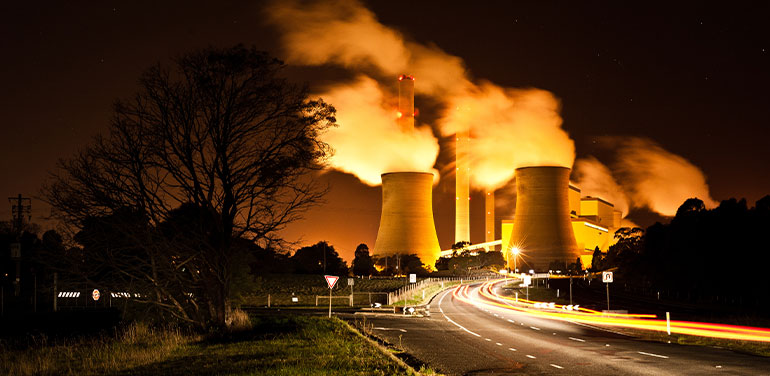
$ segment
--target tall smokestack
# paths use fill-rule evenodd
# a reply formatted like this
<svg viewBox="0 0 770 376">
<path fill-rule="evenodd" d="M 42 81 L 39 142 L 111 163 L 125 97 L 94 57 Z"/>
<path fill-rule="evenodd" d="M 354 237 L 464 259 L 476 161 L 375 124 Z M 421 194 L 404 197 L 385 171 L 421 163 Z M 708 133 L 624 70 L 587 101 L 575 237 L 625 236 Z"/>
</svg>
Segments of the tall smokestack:
<svg viewBox="0 0 770 376">
<path fill-rule="evenodd" d="M 551 262 L 555 261 L 573 263 L 579 255 L 575 238 L 570 220 L 568 191 L 570 169 L 565 167 L 552 167 L 525 167 L 516 169 L 517 199 L 510 245 L 517 247 L 521 250 L 519 266 L 524 262 L 536 270 L 547 270 Z M 513 267 L 513 258 L 509 259 L 509 267 Z"/>
<path fill-rule="evenodd" d="M 417 254 L 424 264 L 433 265 L 440 255 L 440 248 L 435 228 L 432 207 L 432 196 L 433 174 L 425 172 L 395 172 L 382 174 L 382 207 L 381 218 L 377 237 L 372 255 L 385 256 L 397 254 Z"/>
<path fill-rule="evenodd" d="M 495 206 L 494 191 L 487 191 L 485 197 L 485 242 L 491 242 L 495 240 Z M 493 248 L 487 247 L 487 251 L 495 249 Z"/>
<path fill-rule="evenodd" d="M 413 131 L 415 127 L 414 91 L 414 77 L 410 75 L 402 75 L 398 77 L 399 82 L 398 115 L 398 123 L 402 131 L 405 132 Z"/>
<path fill-rule="evenodd" d="M 456 134 L 456 195 L 455 242 L 466 241 L 470 242 L 469 219 L 469 207 L 470 175 L 468 163 L 469 137 L 469 130 L 461 131 Z"/>
</svg>

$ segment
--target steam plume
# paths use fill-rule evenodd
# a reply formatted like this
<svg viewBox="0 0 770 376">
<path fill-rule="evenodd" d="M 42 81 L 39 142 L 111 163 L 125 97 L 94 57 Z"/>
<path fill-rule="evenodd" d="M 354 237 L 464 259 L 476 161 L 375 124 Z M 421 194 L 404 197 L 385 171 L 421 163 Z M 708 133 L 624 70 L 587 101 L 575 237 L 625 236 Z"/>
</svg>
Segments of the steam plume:
<svg viewBox="0 0 770 376">
<path fill-rule="evenodd" d="M 575 182 L 584 196 L 600 197 L 610 202 L 614 205 L 615 209 L 621 211 L 623 217 L 627 216 L 629 212 L 629 205 L 627 196 L 621 187 L 616 181 L 609 168 L 595 158 L 590 156 L 576 160 L 573 170 L 573 175 Z"/>
<path fill-rule="evenodd" d="M 432 96 L 444 103 L 445 111 L 438 125 L 443 135 L 452 135 L 458 130 L 469 130 L 471 134 L 470 154 L 472 158 L 471 181 L 476 188 L 492 190 L 503 185 L 512 178 L 515 168 L 530 165 L 556 165 L 570 167 L 574 159 L 574 144 L 560 127 L 559 104 L 552 94 L 542 90 L 519 90 L 502 88 L 491 83 L 474 84 L 469 79 L 462 59 L 448 54 L 437 47 L 405 40 L 401 33 L 379 23 L 374 14 L 357 1 L 336 0 L 331 2 L 301 3 L 294 1 L 274 2 L 266 9 L 271 20 L 282 32 L 282 38 L 288 62 L 309 65 L 335 64 L 359 71 L 375 70 L 389 78 L 408 71 L 416 77 L 415 91 Z M 335 168 L 358 174 L 361 168 L 350 165 L 356 158 L 338 158 Z M 338 119 L 344 119 L 346 108 L 326 95 L 327 100 L 338 108 Z M 334 138 L 329 142 L 340 154 L 340 147 Z M 371 148 L 362 148 L 369 154 L 378 151 Z M 372 181 L 371 177 L 360 177 L 363 181 Z M 356 120 L 366 120 L 362 113 Z M 368 126 L 365 121 L 355 127 Z M 338 138 L 353 138 L 338 134 Z M 340 133 L 346 130 L 341 126 Z M 395 165 L 395 161 L 386 164 Z"/>
<path fill-rule="evenodd" d="M 696 197 L 702 200 L 707 208 L 712 208 L 716 206 L 716 202 L 711 198 L 705 176 L 700 169 L 684 158 L 666 150 L 653 141 L 645 138 L 631 138 L 607 137 L 603 141 L 616 147 L 618 157 L 616 162 L 613 166 L 613 170 L 634 207 L 646 207 L 665 216 L 674 216 L 679 206 L 688 198 Z"/>
<path fill-rule="evenodd" d="M 562 120 L 559 114 L 560 102 L 549 92 L 537 89 L 507 89 L 485 82 L 464 94 L 452 96 L 448 102 L 448 108 L 440 123 L 443 135 L 450 135 L 462 130 L 469 129 L 471 133 L 469 160 L 471 167 L 471 182 L 473 186 L 490 190 L 500 188 L 513 177 L 515 168 L 527 166 L 544 165 L 571 167 L 574 159 L 574 144 L 565 131 L 561 128 Z"/>
<path fill-rule="evenodd" d="M 388 104 L 394 101 L 383 92 L 375 80 L 360 75 L 355 82 L 347 85 L 338 85 L 319 95 L 336 107 L 338 127 L 330 129 L 322 136 L 322 140 L 334 146 L 335 152 L 330 161 L 331 166 L 336 169 L 353 174 L 368 185 L 381 185 L 380 174 L 385 172 L 406 171 L 431 171 L 439 151 L 439 146 L 429 127 L 419 127 L 410 132 L 402 132 L 396 122 L 394 110 Z"/>
</svg>

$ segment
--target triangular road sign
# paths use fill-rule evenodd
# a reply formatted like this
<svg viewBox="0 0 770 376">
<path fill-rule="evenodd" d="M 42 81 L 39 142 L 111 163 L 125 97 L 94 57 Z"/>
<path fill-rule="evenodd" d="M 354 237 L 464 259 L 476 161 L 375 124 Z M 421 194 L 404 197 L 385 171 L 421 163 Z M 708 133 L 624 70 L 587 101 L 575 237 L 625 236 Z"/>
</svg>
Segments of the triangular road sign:
<svg viewBox="0 0 770 376">
<path fill-rule="evenodd" d="M 333 289 L 334 285 L 335 285 L 339 278 L 338 276 L 325 275 L 325 278 L 330 289 Z"/>
</svg>

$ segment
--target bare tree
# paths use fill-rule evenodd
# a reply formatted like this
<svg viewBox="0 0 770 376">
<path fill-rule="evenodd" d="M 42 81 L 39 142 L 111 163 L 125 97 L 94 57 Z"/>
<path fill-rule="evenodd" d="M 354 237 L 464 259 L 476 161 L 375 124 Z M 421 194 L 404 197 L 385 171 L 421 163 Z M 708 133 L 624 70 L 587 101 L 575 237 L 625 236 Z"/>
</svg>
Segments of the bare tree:
<svg viewBox="0 0 770 376">
<path fill-rule="evenodd" d="M 122 276 L 115 281 L 143 290 L 141 299 L 182 320 L 201 325 L 225 325 L 229 309 L 228 295 L 234 251 L 233 240 L 242 237 L 261 244 L 282 242 L 277 232 L 287 224 L 298 219 L 303 211 L 318 201 L 325 192 L 313 178 L 312 172 L 323 167 L 332 149 L 317 137 L 335 122 L 334 108 L 320 100 L 310 100 L 305 88 L 293 85 L 280 76 L 283 64 L 263 53 L 241 46 L 226 49 L 207 49 L 177 58 L 171 68 L 158 65 L 147 70 L 140 79 L 141 90 L 132 100 L 116 102 L 108 135 L 96 138 L 92 144 L 71 159 L 64 160 L 43 193 L 60 219 L 82 230 L 88 222 L 109 218 L 106 223 L 121 232 L 121 248 L 108 244 L 112 239 L 90 233 L 81 236 L 81 240 L 100 250 L 94 256 L 102 266 Z M 128 220 L 118 218 L 121 210 L 130 213 Z"/>
</svg>

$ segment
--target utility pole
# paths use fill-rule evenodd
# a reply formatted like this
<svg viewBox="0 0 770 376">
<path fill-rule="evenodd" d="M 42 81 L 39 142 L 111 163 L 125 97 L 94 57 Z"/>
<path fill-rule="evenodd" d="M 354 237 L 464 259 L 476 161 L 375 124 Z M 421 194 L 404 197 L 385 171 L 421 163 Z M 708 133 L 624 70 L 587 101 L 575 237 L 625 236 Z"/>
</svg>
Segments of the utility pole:
<svg viewBox="0 0 770 376">
<path fill-rule="evenodd" d="M 11 245 L 11 258 L 15 260 L 16 268 L 15 278 L 13 282 L 14 286 L 14 295 L 18 296 L 20 292 L 21 259 L 21 249 L 20 245 L 23 228 L 24 214 L 30 215 L 31 211 L 31 199 L 23 197 L 21 193 L 16 197 L 9 197 L 8 199 L 12 206 L 13 226 L 16 233 L 16 244 Z"/>
</svg>

